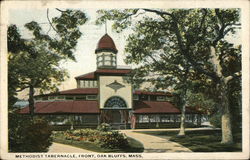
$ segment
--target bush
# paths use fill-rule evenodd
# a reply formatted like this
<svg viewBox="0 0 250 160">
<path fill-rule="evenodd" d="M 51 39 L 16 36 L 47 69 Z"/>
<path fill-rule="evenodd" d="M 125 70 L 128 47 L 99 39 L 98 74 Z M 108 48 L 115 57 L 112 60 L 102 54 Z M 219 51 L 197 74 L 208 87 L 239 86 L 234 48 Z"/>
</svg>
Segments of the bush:
<svg viewBox="0 0 250 160">
<path fill-rule="evenodd" d="M 49 125 L 47 121 L 43 119 L 34 117 L 32 120 L 30 116 L 19 115 L 12 113 L 10 114 L 9 115 L 9 151 L 12 152 L 47 152 L 49 147 L 52 143 L 52 139 L 51 136 L 52 132 Z"/>
<path fill-rule="evenodd" d="M 97 130 L 105 132 L 110 131 L 111 131 L 111 126 L 110 125 L 106 123 L 101 123 L 103 124 L 98 125 Z"/>
<path fill-rule="evenodd" d="M 124 148 L 128 146 L 128 142 L 127 137 L 123 134 L 122 134 L 117 131 L 112 131 L 108 132 L 102 132 L 100 138 L 98 142 L 98 145 L 99 143 L 101 147 L 114 149 L 115 148 Z"/>
</svg>

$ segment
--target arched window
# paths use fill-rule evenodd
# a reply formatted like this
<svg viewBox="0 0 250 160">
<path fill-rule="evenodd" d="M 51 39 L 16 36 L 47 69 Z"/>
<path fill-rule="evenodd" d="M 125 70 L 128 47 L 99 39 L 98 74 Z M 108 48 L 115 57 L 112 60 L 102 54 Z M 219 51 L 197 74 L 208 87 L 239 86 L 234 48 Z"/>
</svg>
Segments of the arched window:
<svg viewBox="0 0 250 160">
<path fill-rule="evenodd" d="M 116 96 L 114 96 L 110 98 L 105 102 L 104 108 L 117 109 L 123 109 L 127 108 L 126 102 L 121 98 Z"/>
</svg>

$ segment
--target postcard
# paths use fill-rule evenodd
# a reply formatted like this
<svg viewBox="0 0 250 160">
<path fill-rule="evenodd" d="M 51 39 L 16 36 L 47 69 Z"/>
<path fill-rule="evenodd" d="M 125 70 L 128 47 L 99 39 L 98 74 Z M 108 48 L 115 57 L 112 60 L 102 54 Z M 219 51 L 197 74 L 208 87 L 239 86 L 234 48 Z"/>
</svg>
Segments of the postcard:
<svg viewBox="0 0 250 160">
<path fill-rule="evenodd" d="M 128 0 L 120 1 L 111 0 L 95 1 L 16 1 L 1 1 L 1 88 L 0 92 L 1 100 L 1 159 L 125 159 L 249 159 L 249 1 L 244 0 L 234 1 L 212 1 L 208 0 L 172 1 L 165 0 L 154 1 L 144 0 L 132 1 Z"/>
</svg>

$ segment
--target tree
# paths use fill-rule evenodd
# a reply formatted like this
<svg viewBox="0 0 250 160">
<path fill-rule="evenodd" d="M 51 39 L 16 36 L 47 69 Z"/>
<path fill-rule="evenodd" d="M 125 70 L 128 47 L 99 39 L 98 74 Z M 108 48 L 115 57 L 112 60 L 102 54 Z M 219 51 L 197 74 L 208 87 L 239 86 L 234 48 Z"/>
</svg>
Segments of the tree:
<svg viewBox="0 0 250 160">
<path fill-rule="evenodd" d="M 64 11 L 57 9 L 61 13 L 60 17 L 54 17 L 50 22 L 49 15 L 49 9 L 47 9 L 47 15 L 49 26 L 55 30 L 51 33 L 51 28 L 46 34 L 37 22 L 33 21 L 29 23 L 25 24 L 25 28 L 32 32 L 33 36 L 29 39 L 22 38 L 17 27 L 11 24 L 8 28 L 8 51 L 9 55 L 8 72 L 10 98 L 15 97 L 16 93 L 25 89 L 29 88 L 29 104 L 30 114 L 34 116 L 34 99 L 35 89 L 38 88 L 41 93 L 46 90 L 55 91 L 60 83 L 64 80 L 67 75 L 67 71 L 60 67 L 60 61 L 70 59 L 75 61 L 73 51 L 77 44 L 77 41 L 82 34 L 79 29 L 79 26 L 84 24 L 87 20 L 87 19 L 84 13 L 78 10 L 66 10 Z"/>
<path fill-rule="evenodd" d="M 113 28 L 119 32 L 131 26 L 133 33 L 128 36 L 127 43 L 125 50 L 127 54 L 126 61 L 128 63 L 136 64 L 140 68 L 156 74 L 158 70 L 162 73 L 171 66 L 173 60 L 175 65 L 179 60 L 184 59 L 190 67 L 189 71 L 193 74 L 193 81 L 197 80 L 206 83 L 202 83 L 203 87 L 213 86 L 216 91 L 212 98 L 221 105 L 222 123 L 222 143 L 233 143 L 229 98 L 229 82 L 240 78 L 241 74 L 240 66 L 233 70 L 228 70 L 229 61 L 233 64 L 238 64 L 241 52 L 240 47 L 236 47 L 228 41 L 226 37 L 235 34 L 236 29 L 240 28 L 239 18 L 241 12 L 237 9 L 171 9 L 167 10 L 159 9 L 144 9 L 103 10 L 98 11 L 99 17 L 97 24 L 102 23 L 107 20 L 114 20 Z M 167 72 L 162 77 L 167 76 Z M 174 67 L 173 70 L 179 69 Z M 170 58 L 171 62 L 167 62 Z"/>
<path fill-rule="evenodd" d="M 49 147 L 52 143 L 52 136 L 51 138 L 52 131 L 51 127 L 48 122 L 48 121 L 42 118 L 37 118 L 33 119 L 29 116 L 23 115 L 18 114 L 14 112 L 10 112 L 9 115 L 8 129 L 9 131 L 9 137 L 8 141 L 9 145 L 8 150 L 9 148 L 9 152 L 47 152 Z"/>
</svg>

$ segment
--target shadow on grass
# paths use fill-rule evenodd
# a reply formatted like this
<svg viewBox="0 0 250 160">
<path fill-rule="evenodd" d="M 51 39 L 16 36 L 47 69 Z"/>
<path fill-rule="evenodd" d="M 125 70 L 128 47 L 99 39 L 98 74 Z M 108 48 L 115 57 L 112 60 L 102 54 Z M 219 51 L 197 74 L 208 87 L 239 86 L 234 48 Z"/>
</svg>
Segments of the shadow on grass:
<svg viewBox="0 0 250 160">
<path fill-rule="evenodd" d="M 221 139 L 221 130 L 196 130 L 192 131 L 186 131 L 186 136 L 184 137 L 177 137 L 178 131 L 137 131 L 135 132 L 158 136 L 162 135 L 171 137 L 170 140 L 171 141 L 178 143 L 188 148 L 194 152 L 238 152 L 242 151 L 242 134 L 240 133 L 235 133 L 234 136 L 234 144 L 222 144 L 220 143 Z"/>
</svg>

